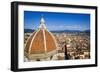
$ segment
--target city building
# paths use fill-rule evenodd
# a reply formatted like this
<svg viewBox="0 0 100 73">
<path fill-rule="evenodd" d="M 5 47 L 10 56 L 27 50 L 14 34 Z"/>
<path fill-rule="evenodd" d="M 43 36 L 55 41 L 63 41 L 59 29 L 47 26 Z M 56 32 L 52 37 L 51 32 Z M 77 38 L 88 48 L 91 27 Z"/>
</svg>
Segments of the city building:
<svg viewBox="0 0 100 73">
<path fill-rule="evenodd" d="M 43 60 L 50 60 L 54 57 L 53 56 L 57 54 L 57 44 L 55 38 L 51 32 L 49 32 L 45 25 L 45 22 L 43 16 L 42 17 L 40 23 L 40 25 L 38 29 L 31 34 L 33 35 L 29 35 L 31 36 L 27 39 L 25 47 L 25 55 L 27 59 L 28 57 L 28 60 L 40 61 Z"/>
</svg>

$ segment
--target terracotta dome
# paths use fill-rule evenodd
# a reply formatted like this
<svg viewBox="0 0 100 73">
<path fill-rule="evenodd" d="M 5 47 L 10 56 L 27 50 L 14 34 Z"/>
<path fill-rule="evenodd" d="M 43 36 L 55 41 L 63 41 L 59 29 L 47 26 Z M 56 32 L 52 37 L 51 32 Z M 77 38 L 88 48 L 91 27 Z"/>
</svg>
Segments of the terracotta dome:
<svg viewBox="0 0 100 73">
<path fill-rule="evenodd" d="M 45 25 L 45 22 L 42 16 L 41 20 L 40 25 L 38 30 L 33 32 L 32 34 L 28 39 L 26 43 L 25 50 L 25 54 L 28 59 L 42 59 L 50 57 L 57 53 L 57 48 L 56 41 L 52 33 L 48 31 Z"/>
</svg>

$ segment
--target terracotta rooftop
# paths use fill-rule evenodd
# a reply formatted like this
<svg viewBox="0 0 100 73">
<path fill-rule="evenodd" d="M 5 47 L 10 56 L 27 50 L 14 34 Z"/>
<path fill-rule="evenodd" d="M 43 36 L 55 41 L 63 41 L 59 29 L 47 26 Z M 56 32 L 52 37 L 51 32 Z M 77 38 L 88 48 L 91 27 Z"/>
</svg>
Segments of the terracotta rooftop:
<svg viewBox="0 0 100 73">
<path fill-rule="evenodd" d="M 32 34 L 28 39 L 26 43 L 25 50 L 26 53 L 29 54 L 43 54 L 51 52 L 55 50 L 57 50 L 56 41 L 52 33 L 47 30 L 45 26 L 45 22 L 43 18 L 42 17 L 40 24 L 40 26 L 38 30 L 32 33 Z"/>
</svg>

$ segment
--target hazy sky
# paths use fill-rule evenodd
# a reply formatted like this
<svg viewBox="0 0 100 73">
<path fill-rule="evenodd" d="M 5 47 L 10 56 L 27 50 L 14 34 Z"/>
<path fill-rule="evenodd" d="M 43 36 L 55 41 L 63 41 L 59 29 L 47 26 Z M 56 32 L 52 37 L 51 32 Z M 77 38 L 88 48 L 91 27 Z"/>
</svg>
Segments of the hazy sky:
<svg viewBox="0 0 100 73">
<path fill-rule="evenodd" d="M 86 14 L 72 13 L 62 13 L 48 12 L 40 12 L 28 11 L 24 11 L 24 28 L 27 29 L 37 29 L 40 24 L 41 16 L 43 15 L 45 21 L 46 27 L 50 30 L 82 30 L 80 31 L 85 30 L 89 30 L 90 28 L 90 14 Z"/>
</svg>

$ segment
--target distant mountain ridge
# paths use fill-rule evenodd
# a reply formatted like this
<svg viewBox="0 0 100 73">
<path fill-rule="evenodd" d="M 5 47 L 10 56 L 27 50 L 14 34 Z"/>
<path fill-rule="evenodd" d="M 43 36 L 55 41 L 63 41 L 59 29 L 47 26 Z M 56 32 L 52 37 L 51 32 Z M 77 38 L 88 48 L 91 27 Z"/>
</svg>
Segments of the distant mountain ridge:
<svg viewBox="0 0 100 73">
<path fill-rule="evenodd" d="M 35 31 L 34 29 L 24 29 L 24 32 L 27 33 L 31 33 Z"/>
<path fill-rule="evenodd" d="M 59 30 L 55 31 L 52 31 L 50 32 L 61 33 L 65 32 L 66 34 L 66 32 L 71 33 L 79 32 L 83 32 L 90 33 L 90 30 L 86 30 L 82 31 L 78 30 L 62 30 L 58 31 Z"/>
<path fill-rule="evenodd" d="M 78 32 L 78 33 L 81 32 L 90 33 L 90 30 L 86 30 L 82 31 L 78 30 L 53 30 L 55 31 L 51 31 L 49 32 L 56 33 L 63 33 L 63 32 L 67 33 L 65 32 L 69 33 L 73 33 Z M 24 29 L 24 32 L 27 33 L 31 33 L 35 31 L 34 29 Z"/>
</svg>

